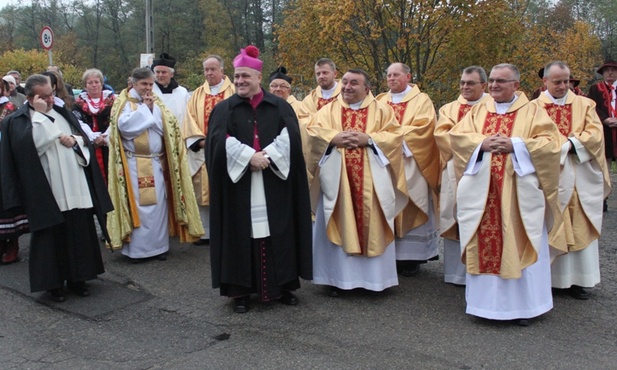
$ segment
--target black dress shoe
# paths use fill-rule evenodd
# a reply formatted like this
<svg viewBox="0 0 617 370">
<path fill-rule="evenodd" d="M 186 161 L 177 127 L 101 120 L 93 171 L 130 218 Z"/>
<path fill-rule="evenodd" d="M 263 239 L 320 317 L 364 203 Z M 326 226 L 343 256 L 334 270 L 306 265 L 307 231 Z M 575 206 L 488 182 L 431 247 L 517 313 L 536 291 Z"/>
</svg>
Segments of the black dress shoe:
<svg viewBox="0 0 617 370">
<path fill-rule="evenodd" d="M 235 313 L 244 313 L 248 312 L 250 308 L 249 303 L 249 296 L 242 296 L 244 297 L 240 297 L 234 298 L 234 307 L 233 309 Z"/>
<path fill-rule="evenodd" d="M 156 256 L 155 258 L 160 261 L 166 261 L 167 259 L 167 253 L 163 253 L 161 254 Z"/>
<path fill-rule="evenodd" d="M 530 325 L 531 323 L 530 319 L 516 319 L 515 322 L 518 326 L 526 327 Z"/>
<path fill-rule="evenodd" d="M 280 299 L 278 300 L 282 303 L 286 305 L 297 305 L 299 302 L 298 298 L 290 291 L 284 290 Z"/>
<path fill-rule="evenodd" d="M 201 246 L 208 245 L 209 243 L 209 239 L 200 239 L 192 243 L 193 245 L 197 246 Z"/>
<path fill-rule="evenodd" d="M 89 288 L 87 286 L 85 282 L 67 282 L 67 287 L 70 291 L 79 296 L 84 297 L 89 296 L 90 294 Z"/>
<path fill-rule="evenodd" d="M 420 270 L 420 263 L 418 263 L 410 261 L 397 261 L 397 273 L 405 277 L 411 277 L 416 275 Z"/>
<path fill-rule="evenodd" d="M 64 293 L 62 288 L 55 288 L 57 289 L 52 289 L 47 291 L 47 292 L 52 300 L 60 303 L 65 301 L 65 298 Z"/>
<path fill-rule="evenodd" d="M 580 286 L 574 285 L 569 288 L 569 292 L 571 296 L 577 299 L 583 300 L 587 300 L 590 298 L 591 294 L 589 290 L 582 287 Z"/>
<path fill-rule="evenodd" d="M 340 289 L 334 286 L 329 286 L 328 289 L 328 296 L 331 297 L 339 297 L 340 295 Z"/>
<path fill-rule="evenodd" d="M 603 212 L 607 212 L 608 210 L 608 206 L 607 199 L 604 199 L 603 204 Z"/>
</svg>

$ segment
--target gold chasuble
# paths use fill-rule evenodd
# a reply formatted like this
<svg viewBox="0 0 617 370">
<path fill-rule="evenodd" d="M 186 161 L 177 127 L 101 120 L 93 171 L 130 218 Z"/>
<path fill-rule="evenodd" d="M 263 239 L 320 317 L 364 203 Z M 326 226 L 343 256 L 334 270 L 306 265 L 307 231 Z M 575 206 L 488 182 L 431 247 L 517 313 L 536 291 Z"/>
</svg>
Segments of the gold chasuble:
<svg viewBox="0 0 617 370">
<path fill-rule="evenodd" d="M 392 94 L 389 92 L 378 95 L 376 99 L 391 106 L 395 113 L 396 118 L 402 128 L 404 141 L 411 151 L 422 176 L 427 183 L 432 195 L 434 210 L 438 211 L 440 169 L 439 156 L 439 151 L 434 138 L 434 132 L 436 121 L 436 113 L 432 102 L 427 94 L 421 92 L 415 84 L 399 103 L 392 103 Z M 396 235 L 401 238 L 413 229 L 425 224 L 428 220 L 428 213 L 424 212 L 415 202 L 417 200 L 410 195 L 410 201 L 400 215 L 396 217 L 395 225 Z M 416 178 L 408 178 L 407 181 L 414 181 Z M 421 194 L 420 197 L 428 197 L 428 194 Z"/>
<path fill-rule="evenodd" d="M 217 103 L 232 96 L 235 92 L 234 86 L 231 80 L 226 76 L 224 76 L 223 83 L 217 95 L 211 95 L 210 85 L 206 82 L 194 91 L 187 105 L 187 111 L 182 128 L 182 136 L 185 140 L 190 138 L 201 139 L 206 137 L 208 130 L 208 124 L 211 113 Z M 205 164 L 205 156 L 203 151 L 194 152 L 190 149 L 188 152 L 189 170 L 192 177 L 193 186 L 198 205 L 202 206 L 206 206 L 210 204 L 209 194 L 209 186 L 207 172 Z"/>
<path fill-rule="evenodd" d="M 506 154 L 494 154 L 491 158 L 488 198 L 478 231 L 478 253 L 481 257 L 478 262 L 479 266 L 479 270 L 481 274 L 490 274 L 499 275 L 501 268 L 501 260 L 503 252 L 503 246 L 502 219 L 501 215 L 502 207 L 501 203 L 505 168 Z M 512 129 L 516 116 L 516 111 L 504 114 L 500 114 L 489 112 L 486 117 L 482 131 L 482 135 L 489 136 L 500 135 L 502 136 L 511 137 Z"/>
<path fill-rule="evenodd" d="M 441 107 L 439 111 L 439 116 L 434 133 L 435 140 L 440 152 L 440 160 L 442 172 L 440 188 L 441 192 L 440 197 L 440 226 L 441 236 L 448 239 L 455 240 L 459 240 L 458 227 L 454 213 L 456 201 L 455 197 L 456 191 L 456 178 L 454 174 L 454 166 L 452 161 L 452 152 L 449 133 L 451 129 L 467 115 L 475 104 L 480 104 L 490 95 L 486 94 L 472 106 L 461 94 L 456 100 Z"/>
<path fill-rule="evenodd" d="M 563 221 L 558 208 L 559 144 L 559 133 L 544 110 L 530 103 L 523 93 L 517 92 L 518 97 L 505 114 L 497 114 L 495 107 L 495 101 L 490 97 L 474 106 L 470 112 L 449 132 L 456 175 L 458 180 L 457 203 L 461 246 L 464 250 L 463 261 L 467 266 L 467 272 L 471 274 L 492 274 L 507 279 L 521 278 L 521 270 L 536 262 L 545 224 L 549 233 L 549 245 L 555 249 L 553 255 L 563 253 L 564 249 L 558 241 L 563 230 Z M 520 168 L 526 171 L 522 176 L 516 173 L 514 167 L 514 153 L 492 154 L 488 152 L 480 153 L 474 167 L 478 169 L 474 174 L 462 175 L 484 139 L 497 133 L 521 141 L 528 153 L 534 169 Z M 525 155 L 523 151 L 519 160 L 524 165 Z"/>
<path fill-rule="evenodd" d="M 598 239 L 601 233 L 602 213 L 602 200 L 608 196 L 611 188 L 610 179 L 604 153 L 603 128 L 595 109 L 595 103 L 591 100 L 568 92 L 564 105 L 554 104 L 549 96 L 543 93 L 533 102 L 543 108 L 559 130 L 562 148 L 559 197 L 560 201 L 560 209 L 563 213 L 565 232 L 565 241 L 569 252 L 579 251 L 585 248 L 593 241 Z M 576 152 L 574 156 L 569 155 L 571 145 Z M 582 144 L 582 148 L 577 147 Z"/>
<path fill-rule="evenodd" d="M 311 194 L 314 212 L 320 195 L 323 191 L 324 211 L 326 215 L 326 231 L 328 239 L 333 243 L 342 247 L 347 254 L 372 257 L 381 255 L 387 246 L 394 241 L 393 220 L 407 202 L 405 180 L 402 163 L 402 132 L 391 108 L 379 102 L 369 93 L 358 110 L 353 110 L 340 96 L 333 102 L 325 106 L 315 115 L 307 126 L 307 130 L 311 151 L 307 156 L 307 169 L 320 180 L 311 184 Z M 351 149 L 329 147 L 332 139 L 339 133 L 345 131 L 359 131 L 368 133 L 390 163 L 386 166 L 380 165 L 371 147 Z M 330 166 L 336 174 L 328 176 L 318 170 L 320 161 L 325 154 L 330 156 L 321 167 Z"/>
<path fill-rule="evenodd" d="M 155 94 L 154 101 L 161 112 L 163 124 L 165 152 L 160 159 L 164 172 L 169 214 L 169 236 L 180 236 L 181 242 L 188 242 L 197 240 L 204 232 L 200 220 L 186 160 L 186 149 L 182 139 L 176 118 L 163 104 Z M 134 111 L 137 107 L 137 100 L 130 97 L 126 88 L 120 94 L 114 103 L 111 113 L 109 148 L 108 190 L 114 205 L 114 210 L 108 214 L 107 223 L 112 249 L 121 249 L 124 242 L 129 242 L 132 230 L 140 226 L 138 208 L 142 201 L 141 190 L 139 201 L 134 198 L 126 156 L 118 128 L 118 120 L 126 104 L 130 104 Z M 135 139 L 136 149 L 141 145 L 144 152 L 148 150 L 146 154 L 138 156 L 138 159 L 152 162 L 152 156 L 144 143 L 138 144 L 139 139 Z M 155 185 L 147 181 L 147 172 L 144 179 L 139 181 L 139 187 L 146 189 Z M 142 172 L 139 162 L 137 172 Z"/>
<path fill-rule="evenodd" d="M 305 119 L 310 120 L 312 116 L 316 114 L 319 110 L 336 99 L 339 95 L 341 91 L 341 86 L 340 80 L 337 80 L 337 84 L 335 89 L 331 97 L 327 99 L 324 98 L 322 94 L 322 90 L 319 86 L 313 90 L 303 99 L 302 104 L 302 114 L 298 116 L 298 120 Z"/>
</svg>

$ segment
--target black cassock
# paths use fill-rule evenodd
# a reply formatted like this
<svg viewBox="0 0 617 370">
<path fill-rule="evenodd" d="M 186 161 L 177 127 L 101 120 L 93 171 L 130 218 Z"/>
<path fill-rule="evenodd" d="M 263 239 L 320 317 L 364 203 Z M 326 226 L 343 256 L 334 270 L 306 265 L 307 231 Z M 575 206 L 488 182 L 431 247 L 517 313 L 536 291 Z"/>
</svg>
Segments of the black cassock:
<svg viewBox="0 0 617 370">
<path fill-rule="evenodd" d="M 248 100 L 236 94 L 216 105 L 210 117 L 205 149 L 210 189 L 210 240 L 212 283 L 213 288 L 221 288 L 221 295 L 238 296 L 259 292 L 261 300 L 279 299 L 281 289 L 293 290 L 299 287 L 298 277 L 308 280 L 312 280 L 312 223 L 305 163 L 303 158 L 301 138 L 297 118 L 291 106 L 284 100 L 265 91 L 263 99 L 254 110 Z M 225 144 L 228 136 L 233 136 L 242 143 L 253 147 L 255 121 L 261 149 L 269 146 L 285 127 L 289 133 L 291 161 L 289 176 L 283 181 L 270 170 L 263 171 L 263 177 L 270 237 L 262 239 L 251 239 L 251 206 L 250 202 L 251 172 L 249 168 L 237 183 L 232 182 L 227 171 L 227 154 Z"/>
<path fill-rule="evenodd" d="M 32 235 L 29 254 L 30 283 L 32 292 L 47 290 L 61 287 L 65 280 L 76 282 L 93 279 L 104 271 L 99 244 L 92 215 L 96 215 L 104 235 L 108 239 L 106 227 L 106 214 L 113 209 L 93 148 L 75 117 L 64 108 L 54 105 L 53 109 L 59 113 L 69 122 L 73 135 L 83 136 L 90 154 L 90 163 L 84 169 L 93 204 L 93 209 L 76 209 L 63 212 L 59 209 L 40 161 L 33 139 L 29 105 L 25 104 L 21 109 L 4 119 L 0 124 L 0 189 L 3 209 L 8 210 L 21 206 L 27 215 Z"/>
</svg>

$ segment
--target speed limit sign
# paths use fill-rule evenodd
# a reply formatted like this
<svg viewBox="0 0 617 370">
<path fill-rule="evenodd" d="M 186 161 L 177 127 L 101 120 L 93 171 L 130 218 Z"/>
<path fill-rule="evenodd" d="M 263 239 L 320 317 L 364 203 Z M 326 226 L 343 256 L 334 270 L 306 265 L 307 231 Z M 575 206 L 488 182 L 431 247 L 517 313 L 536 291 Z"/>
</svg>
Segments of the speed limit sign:
<svg viewBox="0 0 617 370">
<path fill-rule="evenodd" d="M 40 38 L 41 42 L 42 45 L 45 50 L 49 50 L 52 48 L 53 42 L 53 32 L 51 28 L 47 26 L 44 26 L 40 34 Z"/>
</svg>

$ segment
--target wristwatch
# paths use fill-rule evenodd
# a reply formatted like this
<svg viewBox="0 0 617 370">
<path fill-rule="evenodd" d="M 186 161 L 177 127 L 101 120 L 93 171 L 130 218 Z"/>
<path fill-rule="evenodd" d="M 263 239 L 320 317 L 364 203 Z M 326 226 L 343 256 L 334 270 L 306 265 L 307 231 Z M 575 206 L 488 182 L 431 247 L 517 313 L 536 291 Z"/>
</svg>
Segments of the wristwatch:
<svg viewBox="0 0 617 370">
<path fill-rule="evenodd" d="M 369 136 L 367 143 L 367 146 L 373 147 L 374 146 L 374 142 L 373 139 Z"/>
</svg>

